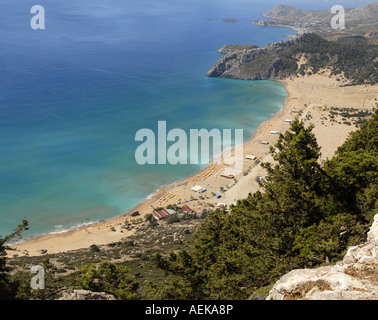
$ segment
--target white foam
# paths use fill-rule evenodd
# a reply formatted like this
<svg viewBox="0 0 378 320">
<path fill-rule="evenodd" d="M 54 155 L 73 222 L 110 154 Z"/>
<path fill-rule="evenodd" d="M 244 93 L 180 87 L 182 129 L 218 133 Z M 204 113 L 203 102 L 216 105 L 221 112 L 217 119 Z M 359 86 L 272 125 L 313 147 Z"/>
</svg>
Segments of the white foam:
<svg viewBox="0 0 378 320">
<path fill-rule="evenodd" d="M 85 226 L 94 224 L 95 223 L 99 221 L 90 221 L 88 222 L 80 223 L 71 227 L 63 228 L 65 226 L 61 225 L 57 225 L 53 226 L 57 229 L 61 229 L 59 230 L 41 234 L 27 238 L 11 241 L 10 241 L 6 244 L 10 246 L 12 245 L 16 245 L 29 240 L 42 237 L 48 235 L 60 234 L 71 231 L 77 229 L 81 227 L 85 227 Z"/>
<path fill-rule="evenodd" d="M 59 234 L 67 232 L 82 227 L 89 225 L 91 225 L 99 221 L 89 221 L 91 222 L 80 223 L 71 227 L 63 229 L 63 225 L 58 225 L 56 226 L 61 226 L 60 229 L 62 230 L 58 230 L 47 233 L 48 234 Z"/>
</svg>

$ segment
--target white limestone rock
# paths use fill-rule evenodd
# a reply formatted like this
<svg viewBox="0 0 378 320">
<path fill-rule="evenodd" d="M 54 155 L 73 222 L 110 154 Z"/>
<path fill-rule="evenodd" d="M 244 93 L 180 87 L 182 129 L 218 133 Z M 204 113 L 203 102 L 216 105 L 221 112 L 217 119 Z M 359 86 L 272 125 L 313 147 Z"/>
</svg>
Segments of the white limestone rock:
<svg viewBox="0 0 378 320">
<path fill-rule="evenodd" d="M 333 266 L 329 266 L 312 269 L 304 269 L 294 270 L 285 275 L 274 285 L 269 294 L 266 300 L 284 300 L 295 299 L 318 300 L 378 300 L 378 215 L 376 215 L 372 226 L 368 234 L 367 242 L 361 245 L 350 248 L 342 261 Z"/>
</svg>

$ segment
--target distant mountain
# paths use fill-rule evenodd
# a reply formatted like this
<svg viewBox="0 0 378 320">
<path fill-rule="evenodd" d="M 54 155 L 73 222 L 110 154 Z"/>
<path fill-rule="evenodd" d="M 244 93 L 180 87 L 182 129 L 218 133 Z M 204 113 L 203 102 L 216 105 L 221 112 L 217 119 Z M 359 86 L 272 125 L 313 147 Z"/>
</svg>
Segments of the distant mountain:
<svg viewBox="0 0 378 320">
<path fill-rule="evenodd" d="M 346 15 L 346 19 L 347 23 L 356 24 L 375 24 L 378 30 L 378 2 L 373 2 L 373 3 L 360 7 L 350 10 Z"/>
<path fill-rule="evenodd" d="M 302 10 L 288 5 L 280 5 L 275 6 L 272 10 L 262 15 L 270 20 L 262 19 L 251 21 L 254 23 L 265 26 L 288 26 L 296 29 L 303 33 L 308 32 L 313 32 L 329 36 L 333 36 L 335 33 L 339 33 L 341 30 L 333 30 L 331 27 L 331 21 L 334 16 L 331 12 L 331 6 L 329 10 L 313 11 Z M 341 31 L 348 35 L 364 35 L 378 30 L 378 2 L 374 2 L 357 8 L 345 8 L 345 21 L 346 31 Z"/>
<path fill-rule="evenodd" d="M 305 11 L 288 5 L 284 5 L 278 4 L 280 5 L 277 5 L 271 10 L 263 15 L 263 16 L 271 18 L 286 18 L 301 15 L 301 16 L 306 14 L 311 11 Z"/>
</svg>

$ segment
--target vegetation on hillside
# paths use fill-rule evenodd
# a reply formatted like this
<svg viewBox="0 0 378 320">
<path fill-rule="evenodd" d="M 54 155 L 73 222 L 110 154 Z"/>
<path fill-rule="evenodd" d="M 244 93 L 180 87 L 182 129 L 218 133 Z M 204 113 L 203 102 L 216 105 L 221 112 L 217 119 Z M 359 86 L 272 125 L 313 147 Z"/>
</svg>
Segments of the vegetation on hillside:
<svg viewBox="0 0 378 320">
<path fill-rule="evenodd" d="M 279 137 L 279 142 L 270 150 L 277 164 L 263 163 L 268 172 L 263 189 L 251 195 L 246 199 L 240 200 L 231 210 L 230 215 L 224 212 L 208 214 L 207 218 L 193 237 L 191 249 L 175 253 L 171 252 L 167 257 L 156 253 L 154 259 L 158 267 L 175 276 L 171 281 L 154 287 L 153 298 L 186 299 L 246 299 L 257 289 L 271 285 L 283 274 L 295 268 L 315 267 L 340 260 L 348 247 L 363 242 L 378 205 L 378 152 L 377 148 L 378 126 L 378 111 L 376 110 L 372 118 L 356 132 L 339 148 L 335 157 L 321 166 L 318 161 L 320 151 L 310 127 L 306 128 L 300 120 L 294 121 L 289 131 Z"/>
<path fill-rule="evenodd" d="M 5 256 L 6 250 L 12 249 L 5 244 L 10 241 L 16 237 L 20 235 L 23 230 L 27 230 L 28 222 L 24 219 L 21 224 L 9 235 L 2 238 L 0 236 L 0 299 L 9 299 L 15 296 L 17 290 L 17 286 L 12 283 L 11 278 L 9 274 L 10 268 L 6 264 L 6 260 Z"/>
<path fill-rule="evenodd" d="M 257 80 L 282 80 L 294 75 L 316 74 L 323 69 L 331 70 L 332 75 L 345 76 L 349 81 L 349 85 L 368 84 L 374 84 L 378 82 L 378 45 L 370 44 L 369 39 L 362 37 L 343 37 L 333 41 L 329 41 L 316 34 L 311 33 L 307 33 L 290 40 L 273 44 L 265 48 L 240 51 L 231 51 L 232 45 L 228 49 L 229 53 L 223 56 L 212 68 L 208 73 L 208 76 L 215 77 L 224 77 L 240 79 Z M 306 63 L 298 65 L 300 58 L 305 58 Z"/>
<path fill-rule="evenodd" d="M 296 46 L 291 47 L 284 53 L 283 57 L 284 61 L 298 54 L 304 54 L 308 61 L 307 63 L 301 66 L 299 72 L 305 75 L 305 71 L 308 67 L 312 73 L 316 73 L 320 70 L 325 68 L 331 70 L 334 75 L 344 74 L 347 79 L 351 80 L 352 85 L 361 84 L 374 84 L 378 82 L 378 46 L 369 44 L 369 40 L 363 37 L 342 37 L 335 41 L 328 41 L 315 34 L 309 34 L 304 42 L 300 43 Z"/>
</svg>

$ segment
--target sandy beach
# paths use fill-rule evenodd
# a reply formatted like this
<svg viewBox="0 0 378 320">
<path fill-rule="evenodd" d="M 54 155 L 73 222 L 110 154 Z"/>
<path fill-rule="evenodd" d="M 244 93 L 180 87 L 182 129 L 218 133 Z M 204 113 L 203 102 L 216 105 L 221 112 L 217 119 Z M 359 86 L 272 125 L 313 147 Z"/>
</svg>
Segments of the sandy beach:
<svg viewBox="0 0 378 320">
<path fill-rule="evenodd" d="M 9 256 L 16 254 L 42 255 L 41 251 L 49 253 L 55 253 L 86 248 L 93 244 L 100 245 L 119 241 L 124 238 L 132 235 L 141 223 L 140 218 L 153 211 L 153 208 L 163 207 L 180 202 L 199 213 L 204 209 L 214 209 L 220 204 L 230 205 L 259 189 L 257 181 L 258 177 L 263 177 L 266 173 L 257 162 L 273 161 L 269 154 L 269 148 L 278 140 L 278 136 L 270 131 L 285 132 L 290 126 L 290 121 L 298 117 L 305 120 L 306 124 L 312 123 L 316 126 L 313 131 L 321 148 L 321 160 L 332 157 L 337 149 L 345 140 L 350 132 L 357 129 L 356 125 L 350 124 L 343 116 L 332 113 L 332 110 L 350 108 L 371 111 L 378 102 L 378 85 L 344 86 L 347 82 L 344 78 L 337 76 L 330 76 L 329 72 L 325 71 L 319 74 L 301 77 L 295 77 L 284 80 L 288 96 L 285 104 L 281 111 L 268 121 L 262 124 L 251 139 L 243 144 L 243 150 L 237 147 L 233 152 L 243 152 L 243 168 L 242 173 L 235 175 L 235 179 L 228 179 L 221 176 L 230 171 L 230 167 L 226 165 L 224 159 L 221 164 L 213 164 L 193 176 L 169 186 L 164 187 L 158 190 L 153 197 L 144 201 L 124 214 L 104 222 L 97 223 L 58 234 L 49 234 L 25 241 L 13 246 L 17 250 L 9 252 Z M 200 195 L 195 193 L 190 189 L 196 185 L 204 187 L 208 190 Z M 130 230 L 121 228 L 126 219 L 133 224 Z M 246 155 L 252 155 L 257 158 L 253 160 L 245 159 Z M 131 217 L 133 211 L 139 211 L 140 216 Z M 221 198 L 217 199 L 214 195 L 220 194 Z"/>
</svg>

